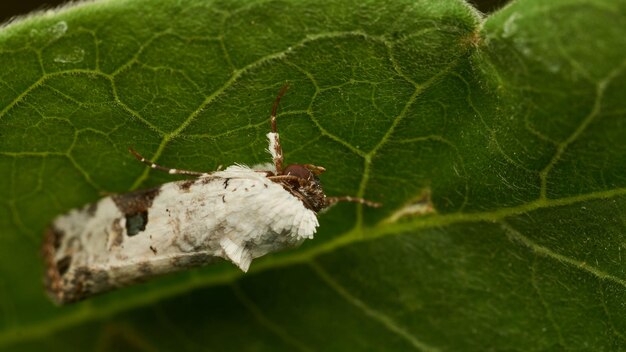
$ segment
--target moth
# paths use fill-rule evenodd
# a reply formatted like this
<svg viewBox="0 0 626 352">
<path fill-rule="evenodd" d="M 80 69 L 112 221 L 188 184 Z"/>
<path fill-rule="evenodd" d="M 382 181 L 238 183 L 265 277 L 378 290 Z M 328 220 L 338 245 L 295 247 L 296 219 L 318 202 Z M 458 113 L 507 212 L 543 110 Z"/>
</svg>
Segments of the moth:
<svg viewBox="0 0 626 352">
<path fill-rule="evenodd" d="M 272 163 L 252 168 L 237 164 L 212 172 L 200 172 L 168 168 L 155 164 L 129 148 L 130 152 L 141 162 L 154 169 L 174 174 L 192 176 L 190 179 L 167 183 L 155 188 L 105 197 L 97 202 L 58 216 L 47 229 L 44 236 L 43 253 L 46 266 L 45 283 L 49 296 L 60 305 L 85 299 L 93 295 L 147 280 L 155 276 L 208 264 L 224 259 L 229 260 L 246 273 L 253 259 L 266 254 L 294 247 L 313 237 L 319 225 L 317 215 L 320 211 L 338 202 L 355 202 L 374 207 L 381 204 L 354 197 L 326 197 L 318 176 L 326 170 L 322 167 L 309 164 L 293 164 L 283 167 L 283 154 L 277 126 L 276 115 L 279 103 L 289 86 L 284 85 L 275 99 L 270 116 L 271 131 L 267 134 Z"/>
</svg>

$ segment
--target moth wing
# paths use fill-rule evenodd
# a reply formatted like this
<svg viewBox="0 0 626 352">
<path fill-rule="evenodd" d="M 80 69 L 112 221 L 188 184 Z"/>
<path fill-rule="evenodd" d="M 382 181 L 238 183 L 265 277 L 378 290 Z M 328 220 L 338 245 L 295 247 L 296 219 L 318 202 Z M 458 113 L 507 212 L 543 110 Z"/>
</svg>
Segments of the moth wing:
<svg viewBox="0 0 626 352">
<path fill-rule="evenodd" d="M 242 246 L 236 243 L 227 237 L 223 237 L 220 241 L 220 245 L 224 251 L 229 260 L 240 268 L 242 271 L 247 272 L 252 261 L 252 255 L 249 250 Z"/>
</svg>

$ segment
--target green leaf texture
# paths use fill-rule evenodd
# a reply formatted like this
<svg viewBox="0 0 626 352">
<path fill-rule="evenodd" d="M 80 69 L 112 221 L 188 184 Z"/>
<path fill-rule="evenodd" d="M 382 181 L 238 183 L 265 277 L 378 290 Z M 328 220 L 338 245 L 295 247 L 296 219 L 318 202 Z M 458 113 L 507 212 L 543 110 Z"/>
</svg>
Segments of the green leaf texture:
<svg viewBox="0 0 626 352">
<path fill-rule="evenodd" d="M 15 21 L 0 30 L 0 349 L 8 350 L 318 351 L 626 350 L 626 35 L 626 3 L 622 0 L 518 0 L 485 19 L 461 0 L 326 1 L 302 0 L 199 1 L 113 0 L 85 3 Z M 300 248 L 257 260 L 245 276 L 226 263 L 173 275 L 67 307 L 55 307 L 44 294 L 39 250 L 44 227 L 57 215 L 97 199 L 107 192 L 124 192 L 175 180 L 171 176 L 152 172 L 126 152 L 129 145 L 165 166 L 212 171 L 220 164 L 267 162 L 266 134 L 272 101 L 286 80 L 292 84 L 280 108 L 279 124 L 287 161 L 326 166 L 322 180 L 328 195 L 356 195 L 385 203 L 379 210 L 343 203 L 320 215 L 321 228 L 315 238 Z"/>
</svg>

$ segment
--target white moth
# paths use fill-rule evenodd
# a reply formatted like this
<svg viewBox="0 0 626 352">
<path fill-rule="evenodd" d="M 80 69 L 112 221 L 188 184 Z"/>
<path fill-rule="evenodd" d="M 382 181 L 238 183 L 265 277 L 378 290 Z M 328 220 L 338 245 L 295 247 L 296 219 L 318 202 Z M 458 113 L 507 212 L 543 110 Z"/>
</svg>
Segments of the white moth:
<svg viewBox="0 0 626 352">
<path fill-rule="evenodd" d="M 99 293 L 147 280 L 152 277 L 214 262 L 222 258 L 231 261 L 246 273 L 253 259 L 270 253 L 299 245 L 305 239 L 312 238 L 318 226 L 317 212 L 339 201 L 356 202 L 376 207 L 380 204 L 353 197 L 326 197 L 317 176 L 326 170 L 322 167 L 307 164 L 283 166 L 283 155 L 276 123 L 276 110 L 287 88 L 286 84 L 279 93 L 273 105 L 271 117 L 271 131 L 267 135 L 274 164 L 254 169 L 241 165 L 233 165 L 222 171 L 207 173 L 166 168 L 150 162 L 131 149 L 131 153 L 154 169 L 196 177 L 189 180 L 168 183 L 156 188 L 106 197 L 97 202 L 57 217 L 46 231 L 43 252 L 47 268 L 45 281 L 48 292 L 55 302 L 62 304 L 78 301 Z"/>
</svg>

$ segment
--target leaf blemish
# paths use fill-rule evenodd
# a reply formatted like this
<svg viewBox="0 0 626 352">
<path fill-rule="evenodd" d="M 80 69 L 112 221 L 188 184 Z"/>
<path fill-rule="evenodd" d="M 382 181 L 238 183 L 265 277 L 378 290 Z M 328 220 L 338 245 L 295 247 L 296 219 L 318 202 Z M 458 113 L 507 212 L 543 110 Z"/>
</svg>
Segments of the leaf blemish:
<svg viewBox="0 0 626 352">
<path fill-rule="evenodd" d="M 70 64 L 82 62 L 84 58 L 85 54 L 83 49 L 75 46 L 66 52 L 55 56 L 54 61 L 59 63 Z"/>
<path fill-rule="evenodd" d="M 437 213 L 433 206 L 431 198 L 431 193 L 430 189 L 424 189 L 418 198 L 411 201 L 404 206 L 399 209 L 386 219 L 383 223 L 393 223 L 397 221 L 402 218 L 418 216 L 422 216 Z"/>
</svg>

